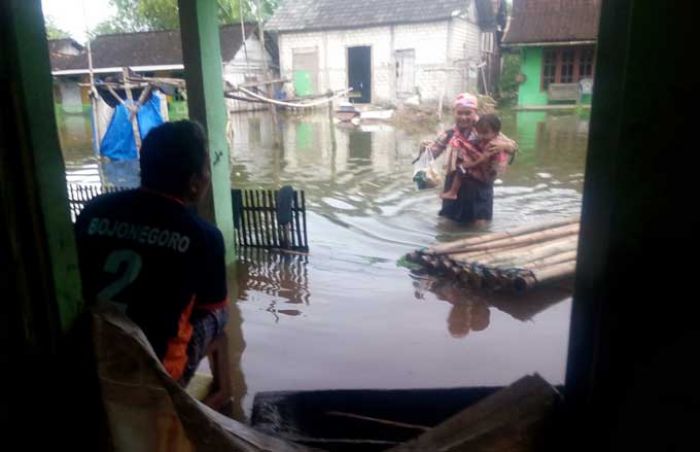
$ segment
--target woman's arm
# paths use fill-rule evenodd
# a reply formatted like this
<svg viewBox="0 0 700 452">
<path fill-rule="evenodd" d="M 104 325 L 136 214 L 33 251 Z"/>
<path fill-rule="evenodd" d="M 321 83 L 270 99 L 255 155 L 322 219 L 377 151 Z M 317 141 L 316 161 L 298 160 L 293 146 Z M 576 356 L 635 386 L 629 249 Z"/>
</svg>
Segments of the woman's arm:
<svg viewBox="0 0 700 452">
<path fill-rule="evenodd" d="M 435 159 L 443 153 L 447 147 L 452 136 L 453 130 L 448 130 L 441 134 L 434 140 L 423 141 L 420 146 L 419 157 L 425 151 L 430 151 Z"/>
<path fill-rule="evenodd" d="M 498 137 L 490 142 L 487 146 L 487 151 L 503 152 L 507 153 L 511 155 L 515 154 L 518 150 L 518 146 L 516 142 L 505 135 L 501 133 L 499 133 Z"/>
</svg>

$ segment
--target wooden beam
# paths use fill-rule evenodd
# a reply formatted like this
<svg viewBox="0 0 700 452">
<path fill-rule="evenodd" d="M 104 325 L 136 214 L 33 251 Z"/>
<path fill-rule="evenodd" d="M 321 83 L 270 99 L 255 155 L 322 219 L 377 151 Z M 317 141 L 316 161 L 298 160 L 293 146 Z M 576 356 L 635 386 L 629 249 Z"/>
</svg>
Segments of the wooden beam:
<svg viewBox="0 0 700 452">
<path fill-rule="evenodd" d="M 505 388 L 476 403 L 412 440 L 389 450 L 393 452 L 436 451 L 446 452 L 467 451 L 496 451 L 505 450 L 515 452 L 536 450 L 542 437 L 543 427 L 554 412 L 555 407 L 560 402 L 560 397 L 556 390 L 538 375 L 524 377 Z"/>
</svg>

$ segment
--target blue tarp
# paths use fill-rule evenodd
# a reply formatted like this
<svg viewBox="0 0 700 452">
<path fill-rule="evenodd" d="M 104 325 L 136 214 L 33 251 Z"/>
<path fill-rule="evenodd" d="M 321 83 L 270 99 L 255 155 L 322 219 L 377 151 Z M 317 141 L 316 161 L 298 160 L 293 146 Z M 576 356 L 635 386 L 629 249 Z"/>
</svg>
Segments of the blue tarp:
<svg viewBox="0 0 700 452">
<path fill-rule="evenodd" d="M 161 113 L 161 94 L 154 90 L 148 101 L 146 101 L 137 114 L 138 120 L 139 131 L 142 139 L 145 138 L 150 130 L 164 122 Z"/>
<path fill-rule="evenodd" d="M 121 160 L 138 159 L 138 154 L 133 134 L 132 126 L 129 120 L 129 113 L 125 105 L 119 104 L 115 108 L 107 130 L 103 137 L 100 147 L 101 155 L 109 158 L 113 160 Z"/>
<path fill-rule="evenodd" d="M 132 126 L 129 120 L 129 112 L 125 105 L 119 104 L 116 107 L 109 125 L 100 145 L 101 155 L 107 157 L 112 160 L 133 160 L 138 159 L 138 153 L 134 139 Z M 137 114 L 137 120 L 140 134 L 143 139 L 152 128 L 164 122 L 160 112 L 160 94 L 154 91 L 147 101 L 142 105 Z"/>
</svg>

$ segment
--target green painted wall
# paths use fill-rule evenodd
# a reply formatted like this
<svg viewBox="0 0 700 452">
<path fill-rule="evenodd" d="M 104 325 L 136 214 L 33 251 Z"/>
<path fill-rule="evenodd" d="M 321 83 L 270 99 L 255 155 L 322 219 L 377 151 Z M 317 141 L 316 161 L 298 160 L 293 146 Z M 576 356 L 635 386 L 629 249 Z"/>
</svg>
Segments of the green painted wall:
<svg viewBox="0 0 700 452">
<path fill-rule="evenodd" d="M 541 82 L 542 48 L 538 47 L 530 48 L 526 47 L 522 49 L 521 58 L 521 72 L 525 75 L 526 81 L 519 86 L 518 97 L 518 106 L 546 105 L 548 101 L 546 91 L 540 90 Z"/>
<path fill-rule="evenodd" d="M 64 162 L 60 149 L 53 102 L 53 89 L 45 30 L 39 0 L 13 0 L 9 8 L 12 13 L 11 44 L 16 46 L 15 61 L 11 60 L 15 85 L 11 88 L 17 97 L 14 101 L 25 110 L 15 112 L 20 117 L 26 148 L 20 151 L 29 152 L 26 177 L 34 179 L 27 182 L 27 203 L 37 202 L 36 212 L 40 219 L 35 234 L 46 242 L 37 241 L 36 248 L 46 247 L 46 263 L 51 272 L 49 276 L 55 298 L 44 302 L 56 304 L 61 328 L 66 331 L 70 328 L 83 307 L 82 295 L 73 227 L 70 221 Z"/>
</svg>

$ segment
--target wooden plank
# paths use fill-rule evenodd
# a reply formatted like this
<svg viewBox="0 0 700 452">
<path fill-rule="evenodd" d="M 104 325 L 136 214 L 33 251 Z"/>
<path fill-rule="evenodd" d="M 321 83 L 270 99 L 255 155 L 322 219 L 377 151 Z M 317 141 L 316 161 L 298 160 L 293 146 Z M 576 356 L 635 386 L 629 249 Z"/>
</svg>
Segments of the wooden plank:
<svg viewBox="0 0 700 452">
<path fill-rule="evenodd" d="M 296 209 L 293 209 L 293 213 L 294 221 L 296 224 L 297 247 L 302 247 L 302 240 L 300 222 L 300 214 L 299 203 L 298 192 L 294 190 L 293 205 Z"/>
<path fill-rule="evenodd" d="M 271 247 L 271 239 L 269 234 L 268 225 L 268 213 L 263 201 L 263 190 L 256 190 L 256 200 L 259 211 L 260 222 L 261 228 L 261 234 L 263 238 L 265 247 Z"/>
<path fill-rule="evenodd" d="M 305 195 L 304 191 L 301 191 L 302 210 L 303 222 L 304 232 L 303 230 L 304 241 L 303 245 L 307 251 L 309 247 L 308 243 L 307 228 L 306 214 Z"/>
<path fill-rule="evenodd" d="M 248 246 L 254 246 L 253 233 L 252 220 L 250 216 L 250 212 L 248 208 L 250 204 L 248 197 L 248 190 L 242 190 L 242 197 L 244 201 L 242 210 L 243 218 L 245 219 L 246 227 L 246 235 L 247 233 L 246 241 Z"/>
<path fill-rule="evenodd" d="M 525 376 L 507 387 L 485 398 L 411 441 L 402 444 L 389 450 L 396 452 L 419 451 L 481 451 L 504 450 L 513 452 L 537 450 L 537 440 L 543 432 L 546 422 L 553 414 L 560 397 L 556 390 L 537 374 L 533 376 Z"/>
<path fill-rule="evenodd" d="M 276 221 L 276 211 L 274 199 L 274 190 L 269 190 L 266 192 L 268 200 L 268 203 L 271 208 L 271 219 L 270 223 L 271 231 L 273 239 L 273 243 L 275 247 L 280 247 L 280 240 L 277 222 Z"/>
<path fill-rule="evenodd" d="M 256 213 L 258 217 L 260 228 L 260 232 L 263 246 L 268 247 L 269 243 L 266 225 L 266 212 L 264 206 L 261 202 L 261 190 L 255 190 L 254 193 L 255 197 L 256 209 Z"/>
<path fill-rule="evenodd" d="M 248 190 L 246 191 L 249 202 L 248 203 L 248 209 L 251 220 L 252 227 L 251 228 L 251 238 L 254 244 L 254 246 L 259 247 L 260 245 L 260 239 L 257 218 L 255 214 L 253 195 L 252 190 Z"/>
<path fill-rule="evenodd" d="M 256 190 L 256 198 L 261 237 L 262 237 L 263 245 L 269 248 L 270 244 L 269 238 L 267 232 L 266 212 L 264 207 L 261 202 L 260 198 L 261 190 Z"/>
<path fill-rule="evenodd" d="M 242 246 L 248 246 L 248 231 L 244 206 L 243 190 L 240 190 L 239 197 L 238 199 L 240 202 L 239 210 L 240 214 L 241 242 Z"/>
<path fill-rule="evenodd" d="M 273 204 L 271 200 L 270 194 L 270 190 L 264 190 L 263 194 L 268 211 L 268 226 L 270 234 L 272 248 L 277 246 L 277 239 L 275 231 L 275 213 Z"/>
</svg>

